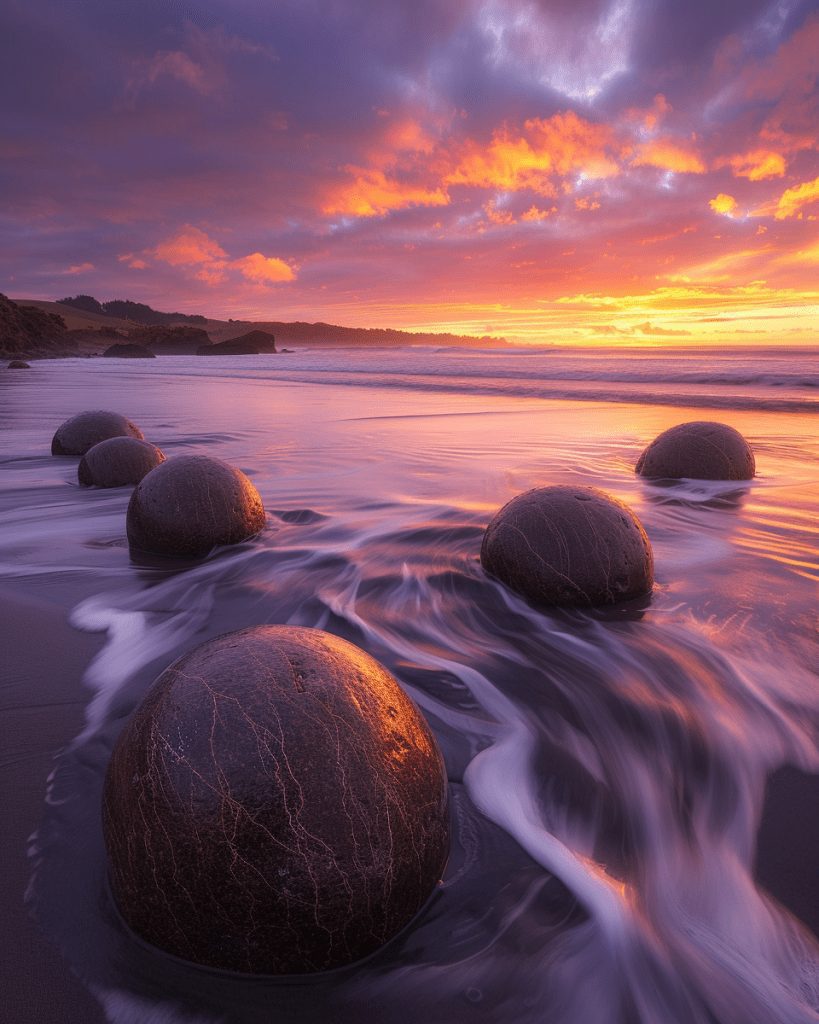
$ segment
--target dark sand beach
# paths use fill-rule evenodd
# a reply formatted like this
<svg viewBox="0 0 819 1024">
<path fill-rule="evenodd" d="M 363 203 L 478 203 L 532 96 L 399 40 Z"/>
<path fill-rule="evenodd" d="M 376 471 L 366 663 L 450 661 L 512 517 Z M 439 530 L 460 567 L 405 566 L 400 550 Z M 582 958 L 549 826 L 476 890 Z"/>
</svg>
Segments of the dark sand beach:
<svg viewBox="0 0 819 1024">
<path fill-rule="evenodd" d="M 603 356 L 433 354 L 421 352 L 297 354 L 285 369 L 255 359 L 158 359 L 137 367 L 117 360 L 36 363 L 30 372 L 0 374 L 0 628 L 3 640 L 2 862 L 3 1018 L 13 1024 L 56 1022 L 381 1020 L 748 1022 L 815 1020 L 819 1004 L 817 773 L 816 583 L 819 578 L 815 353 L 763 359 L 752 382 L 739 359 L 688 367 L 684 379 L 671 363 L 621 360 L 615 374 Z M 122 924 L 108 894 L 100 821 L 100 789 L 113 742 L 153 679 L 180 654 L 230 629 L 278 622 L 326 628 L 366 649 L 389 668 L 422 708 L 443 751 L 451 787 L 453 848 L 443 882 L 412 926 L 365 964 L 318 977 L 282 980 L 219 974 L 172 959 L 136 940 Z M 212 454 L 243 469 L 264 498 L 269 524 L 259 537 L 192 565 L 136 565 L 129 559 L 124 520 L 130 491 L 79 488 L 75 460 L 49 455 L 50 436 L 62 420 L 86 408 L 111 408 L 133 419 L 166 454 Z M 513 494 L 549 483 L 597 486 L 631 505 L 655 548 L 656 584 L 652 596 L 602 611 L 538 611 L 483 574 L 477 559 L 484 527 Z M 748 483 L 685 482 L 669 487 L 637 478 L 632 467 L 657 433 L 686 419 L 718 419 L 737 428 L 754 445 L 758 477 Z M 473 381 L 458 375 L 467 357 Z"/>
</svg>

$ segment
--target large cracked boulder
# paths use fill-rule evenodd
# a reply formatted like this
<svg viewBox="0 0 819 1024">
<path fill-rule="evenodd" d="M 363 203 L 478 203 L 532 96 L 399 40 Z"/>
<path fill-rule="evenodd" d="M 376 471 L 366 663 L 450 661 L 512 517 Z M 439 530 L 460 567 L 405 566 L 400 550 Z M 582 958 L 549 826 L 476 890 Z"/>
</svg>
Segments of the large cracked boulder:
<svg viewBox="0 0 819 1024">
<path fill-rule="evenodd" d="M 751 447 L 739 432 L 726 424 L 710 421 L 693 421 L 677 425 L 660 434 L 642 453 L 635 467 L 636 472 L 643 477 L 657 479 L 749 480 L 755 476 L 755 459 Z"/>
<path fill-rule="evenodd" d="M 244 473 L 220 459 L 203 455 L 182 455 L 168 460 L 155 468 L 142 479 L 133 492 L 127 512 L 126 523 L 129 545 L 137 551 L 172 557 L 193 558 L 204 556 L 216 546 L 238 543 L 257 535 L 265 525 L 265 510 L 258 491 Z"/>
<path fill-rule="evenodd" d="M 262 625 L 223 635 L 184 655 L 160 676 L 115 744 L 104 787 L 103 819 L 112 893 L 125 920 L 141 938 L 177 956 L 212 967 L 255 973 L 284 974 L 320 971 L 353 962 L 376 950 L 405 926 L 429 898 L 445 867 L 449 842 L 446 774 L 437 744 L 421 713 L 383 666 L 353 644 L 317 629 Z"/>
<path fill-rule="evenodd" d="M 480 559 L 485 570 L 534 604 L 588 606 L 610 604 L 649 593 L 653 584 L 653 556 L 650 543 L 640 522 L 627 505 L 594 487 L 551 486 L 532 489 L 515 497 L 496 514 L 487 527 L 482 544 Z"/>
<path fill-rule="evenodd" d="M 137 426 L 124 416 L 110 411 L 95 410 L 82 412 L 65 421 L 57 430 L 53 436 L 51 449 L 52 455 L 83 455 L 91 448 L 102 441 L 112 437 L 127 436 L 143 440 L 143 435 Z"/>
</svg>

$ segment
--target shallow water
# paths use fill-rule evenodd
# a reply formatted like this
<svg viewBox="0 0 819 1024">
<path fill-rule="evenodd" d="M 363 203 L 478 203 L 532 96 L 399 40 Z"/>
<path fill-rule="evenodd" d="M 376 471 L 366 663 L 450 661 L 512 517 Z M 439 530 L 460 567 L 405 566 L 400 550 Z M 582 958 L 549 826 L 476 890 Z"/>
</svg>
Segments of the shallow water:
<svg viewBox="0 0 819 1024">
<path fill-rule="evenodd" d="M 106 632 L 106 644 L 85 675 L 88 703 L 84 729 L 56 761 L 33 845 L 30 911 L 115 1021 L 417 1020 L 684 1023 L 812 1020 L 819 1009 L 819 948 L 804 927 L 754 885 L 751 872 L 765 779 L 781 763 L 819 772 L 815 624 L 819 487 L 814 354 L 750 364 L 741 357 L 649 365 L 644 355 L 593 362 L 588 355 L 444 353 L 423 353 L 329 352 L 254 359 L 158 359 L 150 363 L 71 360 L 0 375 L 0 580 L 68 607 L 76 629 Z M 156 675 L 182 652 L 226 630 L 270 621 L 326 628 L 364 647 L 391 669 L 426 713 L 444 752 L 453 796 L 453 852 L 442 884 L 412 927 L 365 964 L 320 977 L 279 980 L 234 977 L 178 962 L 138 942 L 122 926 L 107 894 L 99 815 L 101 781 L 117 733 Z M 65 417 L 95 406 L 124 412 L 167 454 L 206 452 L 232 461 L 252 477 L 270 514 L 261 537 L 186 568 L 133 565 L 124 539 L 128 492 L 79 489 L 74 460 L 49 457 L 50 434 Z M 517 492 L 548 482 L 598 485 L 634 507 L 654 546 L 657 583 L 651 598 L 601 612 L 539 612 L 482 574 L 476 555 L 490 514 Z M 637 479 L 632 467 L 645 443 L 674 422 L 716 417 L 740 429 L 756 448 L 758 477 L 749 484 L 686 482 L 670 488 Z M 578 380 L 587 393 L 617 389 L 621 402 L 577 401 Z"/>
</svg>

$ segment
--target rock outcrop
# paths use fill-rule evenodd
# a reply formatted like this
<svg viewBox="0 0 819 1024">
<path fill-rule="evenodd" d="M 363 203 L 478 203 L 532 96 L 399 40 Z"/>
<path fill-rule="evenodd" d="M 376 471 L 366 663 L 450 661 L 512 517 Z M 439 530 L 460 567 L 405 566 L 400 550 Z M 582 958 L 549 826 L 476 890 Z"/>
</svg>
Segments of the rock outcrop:
<svg viewBox="0 0 819 1024">
<path fill-rule="evenodd" d="M 276 353 L 275 337 L 272 333 L 261 330 L 254 330 L 247 333 L 224 342 L 221 344 L 240 344 L 253 347 L 259 353 Z"/>
<path fill-rule="evenodd" d="M 200 348 L 211 345 L 211 341 L 207 332 L 200 328 L 184 326 L 173 327 L 161 326 L 149 326 L 132 330 L 128 334 L 128 342 L 146 347 L 158 355 L 196 355 Z"/>
<path fill-rule="evenodd" d="M 260 354 L 260 350 L 253 345 L 245 342 L 239 339 L 232 339 L 220 343 L 216 343 L 200 347 L 197 351 L 197 355 L 256 355 Z"/>
<path fill-rule="evenodd" d="M 69 338 L 65 322 L 60 316 L 47 313 L 34 307 L 19 305 L 0 293 L 0 358 L 11 358 L 22 355 L 26 356 L 71 355 L 76 353 L 77 342 Z"/>
</svg>

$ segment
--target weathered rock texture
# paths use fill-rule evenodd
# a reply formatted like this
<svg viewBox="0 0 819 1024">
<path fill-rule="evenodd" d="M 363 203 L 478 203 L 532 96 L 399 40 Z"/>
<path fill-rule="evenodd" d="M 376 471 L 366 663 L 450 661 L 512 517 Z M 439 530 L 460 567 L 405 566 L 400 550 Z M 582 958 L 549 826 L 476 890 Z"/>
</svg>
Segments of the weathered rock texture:
<svg viewBox="0 0 819 1024">
<path fill-rule="evenodd" d="M 78 480 L 81 485 L 108 488 L 137 484 L 151 470 L 166 460 L 161 450 L 149 442 L 131 437 L 114 437 L 101 442 L 89 449 L 81 459 L 78 468 Z"/>
<path fill-rule="evenodd" d="M 140 551 L 175 557 L 201 557 L 216 546 L 241 542 L 260 532 L 265 523 L 265 511 L 259 493 L 244 473 L 219 459 L 203 455 L 186 455 L 172 458 L 149 473 L 134 490 L 127 512 L 127 534 L 130 545 Z"/>
<path fill-rule="evenodd" d="M 484 569 L 535 604 L 584 606 L 609 604 L 648 593 L 653 586 L 653 557 L 650 543 L 640 522 L 628 506 L 597 488 L 587 487 L 553 486 L 533 489 L 512 499 L 494 516 L 485 533 L 480 556 Z"/>
<path fill-rule="evenodd" d="M 109 346 L 103 353 L 103 357 L 124 358 L 156 358 L 155 353 L 142 345 L 131 343 L 120 343 Z"/>
<path fill-rule="evenodd" d="M 661 434 L 643 452 L 635 467 L 637 474 L 654 479 L 673 479 L 686 478 L 716 480 L 751 480 L 755 473 L 755 459 L 751 447 L 738 431 L 725 424 L 708 421 L 692 421 L 672 427 Z"/>
<path fill-rule="evenodd" d="M 324 970 L 354 961 L 380 947 L 408 923 L 429 897 L 444 868 L 448 851 L 447 784 L 437 743 L 419 711 L 384 667 L 352 644 L 319 630 L 269 625 L 226 634 L 182 657 L 160 676 L 116 744 L 105 781 L 103 819 L 112 891 L 124 918 L 141 937 L 175 955 L 210 966 L 255 973 L 301 973 Z"/>
<path fill-rule="evenodd" d="M 83 455 L 95 445 L 109 438 L 123 436 L 128 436 L 142 440 L 143 435 L 139 428 L 124 416 L 112 412 L 99 410 L 82 412 L 67 420 L 57 429 L 52 441 L 51 451 L 53 455 Z"/>
</svg>

